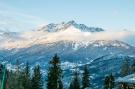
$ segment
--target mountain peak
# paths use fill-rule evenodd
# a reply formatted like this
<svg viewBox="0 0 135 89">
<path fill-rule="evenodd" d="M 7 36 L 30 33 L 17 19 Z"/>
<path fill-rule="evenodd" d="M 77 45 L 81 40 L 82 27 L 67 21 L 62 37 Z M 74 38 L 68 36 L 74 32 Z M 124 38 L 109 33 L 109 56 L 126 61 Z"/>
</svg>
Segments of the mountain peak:
<svg viewBox="0 0 135 89">
<path fill-rule="evenodd" d="M 70 21 L 68 21 L 67 24 L 72 24 L 72 25 L 77 23 L 73 20 Z"/>
<path fill-rule="evenodd" d="M 42 27 L 38 29 L 38 31 L 42 31 L 53 32 L 63 31 L 67 29 L 72 26 L 77 29 L 83 32 L 98 32 L 105 31 L 101 28 L 95 27 L 89 27 L 83 24 L 79 24 L 77 23 L 73 20 L 71 20 L 71 21 L 59 23 L 60 24 L 51 23 L 47 25 L 43 26 Z"/>
</svg>

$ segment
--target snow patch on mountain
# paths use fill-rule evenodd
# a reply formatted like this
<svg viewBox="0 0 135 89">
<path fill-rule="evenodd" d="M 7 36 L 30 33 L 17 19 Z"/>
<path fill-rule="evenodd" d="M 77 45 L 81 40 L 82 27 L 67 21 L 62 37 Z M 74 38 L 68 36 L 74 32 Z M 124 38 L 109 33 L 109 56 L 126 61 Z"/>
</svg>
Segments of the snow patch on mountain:
<svg viewBox="0 0 135 89">
<path fill-rule="evenodd" d="M 91 27 L 89 27 L 83 24 L 78 24 L 74 21 L 70 21 L 66 23 L 64 22 L 63 22 L 59 24 L 56 24 L 52 23 L 41 27 L 37 30 L 40 31 L 53 32 L 63 31 L 63 30 L 67 29 L 72 26 L 77 29 L 83 32 L 98 32 L 105 31 L 101 28 Z"/>
<path fill-rule="evenodd" d="M 86 48 L 91 45 L 93 47 L 103 47 L 103 50 L 106 50 L 111 47 L 117 47 L 127 49 L 129 49 L 131 46 L 123 42 L 115 40 L 95 40 L 93 41 L 72 41 L 72 48 L 75 52 L 76 51 L 80 48 Z"/>
<path fill-rule="evenodd" d="M 126 76 L 122 78 L 120 77 L 115 81 L 117 82 L 122 82 L 131 83 L 135 83 L 135 74 L 131 74 L 131 75 Z"/>
<path fill-rule="evenodd" d="M 125 43 L 129 43 L 129 38 L 130 40 L 130 41 L 134 39 L 135 35 L 135 32 L 123 31 L 118 32 L 114 32 L 106 31 L 100 28 L 88 27 L 83 24 L 78 24 L 74 21 L 70 21 L 66 23 L 64 22 L 63 22 L 59 24 L 54 24 L 54 23 L 43 26 L 37 30 L 37 29 L 33 31 L 20 32 L 8 32 L 0 31 L 0 49 L 7 49 L 9 50 L 17 48 L 26 48 L 30 47 L 34 45 L 45 44 L 57 42 L 62 41 L 72 41 L 76 43 L 77 44 L 73 45 L 73 49 L 76 50 L 78 49 L 80 45 L 84 45 L 82 46 L 86 47 L 90 44 L 91 44 L 95 41 L 101 41 L 101 42 L 93 45 L 94 46 L 96 47 L 104 45 L 105 42 L 102 42 L 104 40 L 105 41 L 113 41 L 117 40 L 127 42 Z M 115 45 L 113 42 L 113 46 L 122 46 L 122 44 L 117 44 L 117 41 Z M 105 51 L 108 48 L 104 48 Z M 123 46 L 125 46 L 124 44 Z M 126 48 L 128 48 L 127 46 Z"/>
</svg>

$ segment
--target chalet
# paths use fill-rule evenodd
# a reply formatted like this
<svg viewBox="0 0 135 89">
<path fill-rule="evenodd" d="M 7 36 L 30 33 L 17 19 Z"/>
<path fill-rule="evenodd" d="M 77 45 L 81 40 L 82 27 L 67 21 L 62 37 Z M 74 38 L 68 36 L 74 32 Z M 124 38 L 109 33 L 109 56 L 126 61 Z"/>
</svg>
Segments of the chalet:
<svg viewBox="0 0 135 89">
<path fill-rule="evenodd" d="M 135 73 L 124 77 L 121 77 L 116 80 L 117 89 L 135 89 Z"/>
</svg>

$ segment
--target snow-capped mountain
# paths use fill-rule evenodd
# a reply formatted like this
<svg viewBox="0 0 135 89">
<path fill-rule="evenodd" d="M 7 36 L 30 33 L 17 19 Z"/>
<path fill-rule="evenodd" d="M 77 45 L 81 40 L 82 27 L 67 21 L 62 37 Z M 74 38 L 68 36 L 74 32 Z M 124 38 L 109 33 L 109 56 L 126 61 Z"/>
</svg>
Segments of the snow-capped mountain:
<svg viewBox="0 0 135 89">
<path fill-rule="evenodd" d="M 54 55 L 56 53 L 60 56 L 62 64 L 62 68 L 64 71 L 64 75 L 66 82 L 70 82 L 66 80 L 70 80 L 70 77 L 69 77 L 76 66 L 77 64 L 81 72 L 82 67 L 86 64 L 89 65 L 91 73 L 92 80 L 94 84 L 94 87 L 98 87 L 97 88 L 103 84 L 100 83 L 99 85 L 98 83 L 103 81 L 105 75 L 110 73 L 119 74 L 120 66 L 124 60 L 124 57 L 129 56 L 129 60 L 133 63 L 135 59 L 135 48 L 125 43 L 118 41 L 95 41 L 84 43 L 86 42 L 82 42 L 64 41 L 60 41 L 56 42 L 43 44 L 35 45 L 25 48 L 15 48 L 11 50 L 0 50 L 0 54 L 5 56 L 3 57 L 5 58 L 1 57 L 1 61 L 8 62 L 6 63 L 16 64 L 16 62 L 18 59 L 22 66 L 27 60 L 32 66 L 33 66 L 37 64 L 40 64 L 44 74 L 46 75 L 47 72 L 46 71 L 48 67 L 48 63 L 49 61 Z M 10 68 L 14 69 L 14 67 L 7 65 L 10 70 Z"/>
<path fill-rule="evenodd" d="M 48 63 L 53 56 L 53 55 L 57 53 L 60 57 L 62 62 L 62 67 L 65 72 L 64 71 L 66 78 L 64 78 L 70 80 L 69 76 L 76 65 L 78 65 L 78 67 L 81 71 L 83 65 L 87 64 L 88 65 L 89 65 L 92 76 L 92 80 L 94 84 L 94 88 L 95 87 L 98 89 L 99 78 L 101 83 L 102 79 L 103 79 L 105 74 L 112 73 L 119 74 L 120 66 L 124 58 L 128 56 L 131 63 L 135 61 L 135 47 L 130 45 L 129 44 L 122 41 L 125 36 L 130 33 L 125 32 L 125 31 L 121 33 L 107 32 L 103 29 L 102 28 L 88 27 L 83 24 L 78 24 L 74 21 L 70 21 L 66 23 L 65 22 L 58 24 L 54 24 L 54 23 L 43 26 L 33 31 L 21 32 L 20 33 L 16 32 L 0 32 L 0 41 L 1 39 L 0 46 L 0 61 L 2 62 L 6 62 L 9 69 L 11 69 L 16 62 L 16 60 L 19 60 L 22 65 L 27 61 L 31 64 L 32 68 L 35 64 L 40 64 L 42 69 L 45 75 L 48 65 Z"/>
<path fill-rule="evenodd" d="M 41 31 L 54 32 L 62 31 L 66 29 L 67 29 L 72 26 L 77 29 L 83 32 L 98 32 L 105 31 L 101 28 L 91 27 L 89 27 L 83 24 L 78 24 L 74 21 L 70 21 L 66 23 L 65 22 L 59 23 L 61 24 L 56 24 L 52 23 L 41 27 L 37 30 Z"/>
</svg>

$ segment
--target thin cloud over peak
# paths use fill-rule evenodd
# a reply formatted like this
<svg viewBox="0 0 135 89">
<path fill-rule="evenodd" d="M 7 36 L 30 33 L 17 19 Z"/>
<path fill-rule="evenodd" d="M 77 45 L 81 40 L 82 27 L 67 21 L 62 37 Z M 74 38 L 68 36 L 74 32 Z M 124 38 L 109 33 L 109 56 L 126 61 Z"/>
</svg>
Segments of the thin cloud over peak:
<svg viewBox="0 0 135 89">
<path fill-rule="evenodd" d="M 39 25 L 45 23 L 47 23 L 41 19 L 42 18 L 36 16 L 23 13 L 15 11 L 13 8 L 5 7 L 4 5 L 0 7 L 0 24 L 1 28 L 0 29 L 3 30 L 9 29 L 7 30 L 12 31 L 24 31 L 28 30 L 33 29 L 39 24 Z"/>
</svg>

